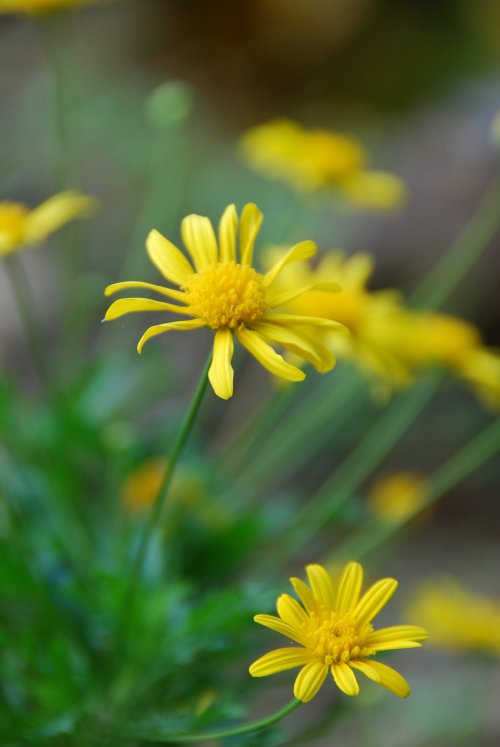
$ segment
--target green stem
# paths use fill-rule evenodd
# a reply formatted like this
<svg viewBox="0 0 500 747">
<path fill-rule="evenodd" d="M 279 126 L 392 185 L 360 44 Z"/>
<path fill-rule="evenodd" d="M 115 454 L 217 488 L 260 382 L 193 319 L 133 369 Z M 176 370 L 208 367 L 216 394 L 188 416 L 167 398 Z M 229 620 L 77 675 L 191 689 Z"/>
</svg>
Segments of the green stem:
<svg viewBox="0 0 500 747">
<path fill-rule="evenodd" d="M 45 349 L 38 323 L 37 313 L 33 305 L 33 297 L 23 265 L 15 254 L 10 254 L 4 261 L 24 329 L 26 339 L 39 377 L 48 394 L 54 399 L 58 399 L 57 391 L 53 379 L 51 367 Z"/>
<path fill-rule="evenodd" d="M 172 743 L 181 743 L 214 740 L 243 735 L 265 729 L 277 723 L 300 706 L 302 702 L 294 698 L 284 707 L 270 716 L 243 726 L 230 728 L 223 730 L 203 733 L 157 734 L 142 733 L 138 734 L 134 729 L 132 734 L 125 734 L 122 736 L 136 738 L 146 741 L 163 743 L 167 744 Z"/>
<path fill-rule="evenodd" d="M 490 188 L 472 219 L 460 235 L 457 241 L 428 275 L 411 296 L 411 300 L 413 304 L 420 307 L 435 308 L 441 306 L 470 270 L 498 228 L 500 211 L 500 180 L 497 180 Z"/>
<path fill-rule="evenodd" d="M 426 498 L 416 509 L 398 521 L 390 522 L 371 521 L 351 540 L 344 543 L 334 555 L 335 559 L 358 559 L 372 552 L 415 519 L 419 515 L 456 485 L 480 467 L 500 449 L 500 418 L 482 431 L 470 442 L 451 458 L 431 476 Z"/>
<path fill-rule="evenodd" d="M 168 493 L 176 466 L 200 408 L 208 383 L 208 373 L 212 360 L 212 352 L 208 358 L 194 395 L 169 456 L 162 481 L 159 487 L 153 507 L 149 515 L 140 543 L 135 560 L 132 575 L 133 582 L 140 573 L 152 534 L 162 512 Z"/>
</svg>

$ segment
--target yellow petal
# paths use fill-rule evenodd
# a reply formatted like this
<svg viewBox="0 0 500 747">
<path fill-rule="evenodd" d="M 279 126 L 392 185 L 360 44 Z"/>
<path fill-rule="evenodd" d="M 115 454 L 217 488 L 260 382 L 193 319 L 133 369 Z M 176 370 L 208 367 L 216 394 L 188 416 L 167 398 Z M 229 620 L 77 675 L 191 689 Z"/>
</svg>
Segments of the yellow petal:
<svg viewBox="0 0 500 747">
<path fill-rule="evenodd" d="M 261 657 L 252 664 L 249 669 L 249 673 L 255 677 L 259 677 L 266 676 L 307 664 L 311 660 L 312 654 L 305 649 L 294 647 L 278 649 L 270 652 Z"/>
<path fill-rule="evenodd" d="M 344 663 L 337 663 L 332 665 L 331 670 L 334 681 L 341 691 L 350 696 L 357 696 L 359 693 L 359 685 L 353 672 L 350 666 Z"/>
<path fill-rule="evenodd" d="M 343 324 L 321 317 L 317 317 L 284 313 L 266 313 L 265 317 L 263 317 L 263 321 L 286 325 L 297 325 L 301 326 L 306 325 L 323 328 L 334 331 L 346 332 L 346 328 Z"/>
<path fill-rule="evenodd" d="M 185 294 L 181 291 L 176 290 L 146 282 L 140 281 L 124 281 L 108 285 L 105 290 L 105 295 L 108 296 L 112 295 L 122 290 L 134 289 L 138 288 L 150 290 L 182 302 L 185 302 Z"/>
<path fill-rule="evenodd" d="M 388 641 L 378 643 L 370 644 L 370 648 L 375 652 L 381 652 L 391 650 L 404 649 L 417 648 L 422 646 L 421 642 L 412 641 L 407 639 L 398 640 Z"/>
<path fill-rule="evenodd" d="M 231 203 L 225 210 L 221 218 L 219 226 L 219 232 L 220 262 L 227 262 L 236 261 L 236 237 L 238 226 L 238 218 L 235 205 Z"/>
<path fill-rule="evenodd" d="M 334 354 L 324 345 L 302 331 L 298 332 L 286 327 L 275 324 L 269 324 L 262 322 L 255 325 L 254 329 L 265 338 L 275 342 L 290 351 L 294 353 L 313 365 L 319 373 L 324 373 L 332 369 L 336 362 Z"/>
<path fill-rule="evenodd" d="M 363 596 L 356 607 L 353 613 L 359 625 L 371 621 L 390 599 L 396 590 L 398 583 L 395 579 L 385 578 L 375 583 Z"/>
<path fill-rule="evenodd" d="M 334 608 L 334 591 L 332 582 L 330 577 L 326 570 L 319 564 L 311 564 L 306 567 L 307 575 L 315 597 L 320 602 L 328 609 L 333 610 Z"/>
<path fill-rule="evenodd" d="M 236 335 L 241 344 L 258 360 L 261 365 L 277 377 L 296 382 L 301 381 L 305 378 L 304 372 L 288 363 L 284 360 L 282 356 L 275 352 L 271 346 L 266 343 L 260 335 L 246 328 L 236 329 Z"/>
<path fill-rule="evenodd" d="M 67 223 L 77 218 L 86 217 L 92 213 L 97 204 L 96 199 L 80 194 L 75 191 L 66 191 L 53 196 L 30 212 L 26 218 L 24 236 L 24 242 L 28 244 L 41 241 Z"/>
<path fill-rule="evenodd" d="M 156 230 L 152 230 L 147 237 L 146 245 L 148 254 L 152 262 L 167 280 L 181 286 L 184 284 L 189 275 L 193 274 L 194 270 L 189 262 L 179 249 L 171 242 Z"/>
<path fill-rule="evenodd" d="M 276 279 L 285 266 L 290 263 L 307 259 L 313 256 L 317 253 L 317 245 L 312 241 L 303 241 L 291 247 L 279 261 L 266 273 L 264 282 L 268 288 Z"/>
<path fill-rule="evenodd" d="M 124 298 L 113 302 L 105 314 L 105 318 L 107 321 L 115 319 L 129 313 L 148 311 L 166 311 L 183 314 L 190 314 L 185 307 L 181 307 L 174 304 L 143 298 Z"/>
<path fill-rule="evenodd" d="M 233 336 L 229 329 L 218 329 L 215 335 L 212 365 L 210 367 L 208 376 L 211 384 L 216 395 L 223 399 L 229 399 L 233 393 L 233 383 L 234 371 L 231 364 L 234 349 Z"/>
<path fill-rule="evenodd" d="M 294 684 L 294 696 L 299 700 L 303 702 L 308 702 L 315 696 L 321 687 L 328 673 L 328 668 L 322 661 L 310 661 L 299 673 Z"/>
<path fill-rule="evenodd" d="M 181 234 L 185 245 L 189 251 L 194 261 L 195 267 L 199 271 L 205 267 L 214 264 L 218 263 L 218 251 L 216 239 L 213 227 L 211 221 L 206 217 L 194 214 L 191 214 L 183 219 L 181 225 Z"/>
<path fill-rule="evenodd" d="M 370 646 L 377 644 L 388 643 L 395 641 L 401 641 L 405 640 L 421 642 L 427 640 L 429 636 L 428 632 L 423 628 L 419 626 L 407 625 L 398 625 L 377 630 L 370 634 L 366 639 L 366 644 Z"/>
<path fill-rule="evenodd" d="M 305 608 L 309 613 L 318 611 L 318 603 L 311 589 L 300 579 L 293 577 L 290 580 L 297 594 L 304 605 Z"/>
<path fill-rule="evenodd" d="M 363 581 L 363 571 L 362 566 L 358 563 L 353 562 L 348 564 L 344 570 L 340 580 L 337 593 L 336 606 L 339 614 L 345 614 L 353 611 L 358 603 Z"/>
<path fill-rule="evenodd" d="M 274 308 L 286 304 L 307 292 L 312 291 L 318 291 L 337 292 L 342 290 L 342 288 L 338 283 L 330 282 L 319 282 L 296 289 L 274 293 L 269 292 L 266 298 L 266 301 L 268 308 Z"/>
<path fill-rule="evenodd" d="M 364 207 L 376 210 L 392 210 L 400 206 L 405 202 L 407 195 L 407 189 L 405 184 L 400 178 L 393 174 L 381 171 L 358 171 L 341 184 L 341 189 L 344 195 L 353 203 Z"/>
<path fill-rule="evenodd" d="M 402 698 L 406 698 L 411 693 L 411 689 L 408 683 L 403 676 L 390 667 L 378 661 L 372 660 L 359 660 L 355 663 L 358 665 L 364 663 L 369 665 L 369 668 L 362 670 L 364 674 L 395 694 Z M 378 679 L 370 673 L 370 671 L 375 673 Z"/>
<path fill-rule="evenodd" d="M 254 617 L 254 621 L 274 631 L 279 633 L 292 640 L 304 645 L 304 637 L 297 628 L 285 622 L 281 619 L 277 617 L 269 615 L 259 614 Z"/>
<path fill-rule="evenodd" d="M 349 665 L 354 669 L 361 672 L 370 679 L 376 682 L 380 682 L 380 676 L 376 670 L 371 666 L 371 662 L 364 660 L 352 660 Z"/>
<path fill-rule="evenodd" d="M 253 253 L 255 240 L 261 226 L 263 218 L 262 214 L 255 204 L 249 202 L 243 208 L 240 220 L 240 249 L 241 263 L 244 265 L 252 265 Z"/>
<path fill-rule="evenodd" d="M 298 602 L 288 594 L 281 594 L 277 601 L 277 611 L 281 618 L 287 623 L 292 626 L 300 628 L 301 625 L 307 621 L 307 614 Z"/>
<path fill-rule="evenodd" d="M 199 319 L 193 319 L 191 320 L 175 321 L 157 325 L 148 328 L 141 338 L 137 346 L 138 353 L 141 353 L 144 345 L 150 338 L 171 330 L 192 330 L 204 326 L 204 322 Z"/>
</svg>

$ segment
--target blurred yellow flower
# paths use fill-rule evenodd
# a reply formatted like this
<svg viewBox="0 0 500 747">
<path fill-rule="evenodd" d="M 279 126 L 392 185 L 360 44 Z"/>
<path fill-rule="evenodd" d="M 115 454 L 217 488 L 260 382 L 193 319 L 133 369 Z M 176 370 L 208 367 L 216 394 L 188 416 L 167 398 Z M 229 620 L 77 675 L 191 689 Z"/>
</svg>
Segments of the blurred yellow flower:
<svg viewBox="0 0 500 747">
<path fill-rule="evenodd" d="M 480 332 L 475 325 L 461 319 L 440 313 L 414 311 L 405 306 L 402 294 L 392 290 L 371 291 L 366 287 L 373 270 L 373 263 L 370 257 L 362 253 L 347 257 L 342 252 L 333 251 L 326 254 L 315 268 L 306 263 L 289 268 L 283 273 L 282 279 L 305 286 L 331 281 L 340 282 L 341 292 L 327 295 L 315 288 L 290 301 L 289 311 L 300 314 L 305 305 L 313 315 L 342 322 L 352 334 L 325 339 L 336 354 L 351 359 L 364 370 L 371 373 L 388 394 L 392 388 L 400 388 L 409 384 L 418 372 L 432 366 L 440 366 L 470 385 L 487 406 L 500 408 L 500 355 L 483 344 Z"/>
<path fill-rule="evenodd" d="M 321 128 L 306 128 L 290 119 L 276 119 L 250 129 L 241 137 L 240 148 L 244 158 L 250 167 L 270 178 L 286 181 L 297 191 L 315 191 L 323 189 L 336 189 L 348 200 L 356 205 L 377 210 L 389 210 L 400 206 L 406 197 L 406 187 L 400 178 L 388 172 L 370 171 L 366 169 L 367 153 L 360 141 L 351 135 L 337 133 Z"/>
<path fill-rule="evenodd" d="M 127 476 L 122 488 L 122 500 L 125 507 L 131 512 L 138 512 L 149 508 L 155 501 L 164 476 L 167 463 L 166 459 L 152 458 L 141 464 Z M 196 474 L 179 469 L 174 476 L 169 493 L 169 500 L 173 503 L 177 503 L 187 507 L 194 505 L 199 501 L 203 494 L 203 486 Z"/>
<path fill-rule="evenodd" d="M 362 596 L 363 570 L 360 564 L 352 562 L 345 567 L 339 582 L 335 584 L 325 569 L 319 565 L 310 565 L 306 568 L 310 587 L 299 579 L 292 577 L 291 582 L 303 606 L 286 593 L 277 599 L 278 617 L 261 614 L 255 616 L 255 621 L 285 636 L 302 646 L 277 649 L 261 657 L 250 666 L 250 675 L 257 677 L 266 676 L 297 667 L 302 667 L 294 683 L 294 697 L 304 702 L 311 700 L 319 690 L 330 671 L 336 684 L 345 694 L 353 696 L 360 692 L 354 669 L 401 697 L 410 695 L 410 687 L 404 678 L 392 668 L 373 658 L 377 653 L 388 650 L 419 647 L 428 637 L 427 631 L 418 626 L 402 625 L 374 630 L 371 622 L 393 595 L 398 585 L 396 580 L 388 578 L 377 581 Z"/>
<path fill-rule="evenodd" d="M 31 210 L 24 204 L 13 202 L 0 202 L 0 256 L 6 256 L 20 249 L 37 244 L 67 223 L 75 219 L 88 216 L 93 210 L 96 203 L 94 199 L 74 191 L 66 191 L 55 195 Z"/>
<path fill-rule="evenodd" d="M 101 0 L 0 0 L 0 14 L 14 14 L 18 13 L 31 14 L 45 13 L 49 12 L 83 5 L 103 1 Z"/>
<path fill-rule="evenodd" d="M 417 512 L 423 505 L 427 496 L 428 487 L 427 482 L 422 475 L 412 472 L 398 472 L 378 478 L 370 488 L 368 495 L 368 503 L 373 513 L 379 520 L 387 522 L 397 522 Z"/>
<path fill-rule="evenodd" d="M 254 244 L 263 216 L 254 204 L 248 203 L 243 210 L 239 221 L 234 204 L 227 207 L 220 221 L 218 242 L 209 218 L 191 214 L 182 220 L 181 230 L 183 241 L 191 256 L 193 265 L 178 248 L 156 230 L 150 232 L 146 245 L 150 259 L 167 281 L 179 286 L 180 290 L 138 281 L 114 283 L 105 289 L 106 296 L 132 288 L 146 288 L 175 300 L 176 304 L 143 298 L 126 298 L 113 302 L 104 318 L 110 320 L 138 311 L 167 311 L 191 317 L 186 320 L 169 322 L 152 326 L 144 334 L 137 345 L 139 354 L 147 339 L 170 330 L 190 330 L 207 326 L 215 332 L 213 359 L 208 378 L 217 396 L 227 400 L 233 393 L 233 371 L 231 363 L 234 347 L 233 336 L 272 374 L 289 381 L 301 381 L 306 377 L 303 371 L 287 362 L 269 343 L 280 346 L 300 355 L 323 374 L 335 365 L 334 354 L 320 341 L 320 330 L 336 330 L 342 327 L 337 322 L 313 316 L 284 313 L 278 308 L 310 289 L 289 285 L 283 290 L 276 290 L 275 282 L 287 264 L 310 258 L 318 251 L 313 241 L 303 241 L 290 248 L 266 274 L 259 274 L 252 265 Z M 329 292 L 337 290 L 337 283 L 321 283 L 320 287 Z M 239 253 L 236 247 L 239 231 Z"/>
<path fill-rule="evenodd" d="M 464 587 L 458 580 L 450 577 L 444 577 L 429 580 L 421 584 L 409 606 L 412 614 L 418 615 L 429 630 L 433 645 L 461 651 L 476 650 L 500 657 L 500 600 L 481 595 Z"/>
</svg>

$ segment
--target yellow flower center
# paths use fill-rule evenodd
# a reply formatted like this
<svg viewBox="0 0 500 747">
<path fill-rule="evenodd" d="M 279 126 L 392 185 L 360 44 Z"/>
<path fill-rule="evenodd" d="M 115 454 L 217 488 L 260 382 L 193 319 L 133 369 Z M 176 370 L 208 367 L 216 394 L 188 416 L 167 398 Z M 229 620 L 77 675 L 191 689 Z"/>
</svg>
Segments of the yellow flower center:
<svg viewBox="0 0 500 747">
<path fill-rule="evenodd" d="M 0 203 L 0 234 L 8 235 L 10 239 L 17 241 L 21 241 L 23 236 L 25 220 L 29 211 L 27 207 L 19 203 L 9 202 Z"/>
<path fill-rule="evenodd" d="M 367 656 L 373 653 L 373 649 L 363 644 L 366 638 L 373 629 L 369 623 L 358 626 L 354 618 L 349 615 L 339 617 L 336 612 L 326 613 L 320 618 L 311 612 L 309 629 L 307 633 L 307 648 L 315 653 L 328 666 L 340 662 L 347 663 L 351 660 Z"/>
<path fill-rule="evenodd" d="M 207 325 L 213 329 L 224 327 L 233 329 L 243 324 L 250 324 L 260 318 L 266 309 L 264 277 L 251 267 L 231 262 L 225 262 L 209 266 L 189 277 L 185 284 L 186 300 L 193 315 L 205 321 Z"/>
</svg>

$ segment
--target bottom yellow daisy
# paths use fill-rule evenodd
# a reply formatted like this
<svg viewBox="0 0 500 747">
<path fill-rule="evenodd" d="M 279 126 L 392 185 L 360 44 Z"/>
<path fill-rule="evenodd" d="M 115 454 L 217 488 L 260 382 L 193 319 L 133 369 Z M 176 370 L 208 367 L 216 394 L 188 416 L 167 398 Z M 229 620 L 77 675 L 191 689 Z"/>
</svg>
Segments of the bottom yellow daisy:
<svg viewBox="0 0 500 747">
<path fill-rule="evenodd" d="M 404 678 L 392 668 L 373 658 L 377 653 L 388 650 L 418 647 L 428 638 L 428 632 L 419 626 L 405 625 L 382 628 L 375 631 L 371 622 L 393 595 L 398 585 L 395 579 L 387 578 L 377 581 L 362 595 L 363 570 L 360 564 L 351 562 L 345 568 L 337 585 L 321 565 L 309 565 L 306 569 L 310 587 L 298 578 L 292 578 L 291 582 L 303 606 L 286 593 L 277 599 L 278 617 L 260 614 L 255 616 L 255 621 L 298 643 L 301 647 L 288 647 L 269 652 L 250 665 L 251 676 L 261 677 L 298 667 L 303 667 L 294 681 L 294 696 L 306 703 L 318 692 L 330 671 L 336 684 L 345 694 L 353 696 L 359 694 L 359 685 L 353 670 L 357 670 L 369 678 L 401 697 L 410 695 L 410 687 Z"/>
</svg>

